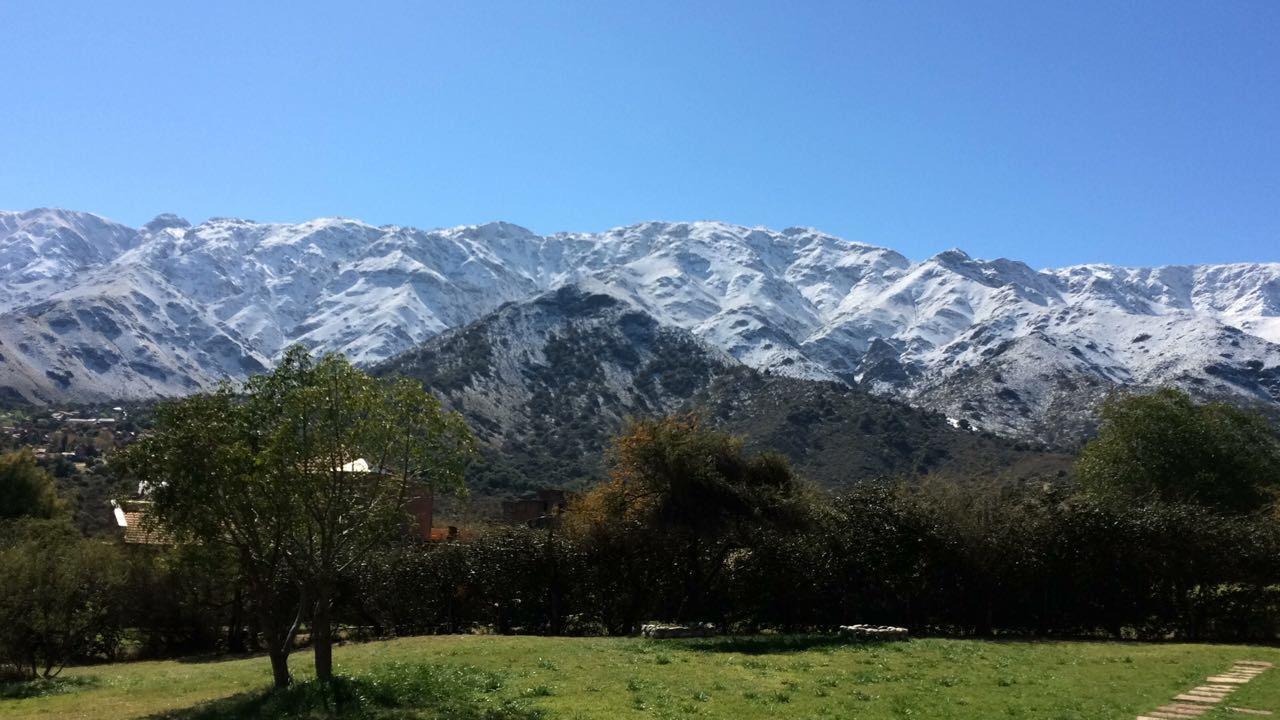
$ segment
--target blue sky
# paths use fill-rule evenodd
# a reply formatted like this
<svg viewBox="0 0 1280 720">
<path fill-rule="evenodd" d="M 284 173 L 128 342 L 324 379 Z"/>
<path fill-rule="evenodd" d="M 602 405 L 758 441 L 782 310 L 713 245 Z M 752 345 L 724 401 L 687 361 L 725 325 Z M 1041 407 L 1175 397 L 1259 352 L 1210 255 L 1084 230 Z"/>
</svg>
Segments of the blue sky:
<svg viewBox="0 0 1280 720">
<path fill-rule="evenodd" d="M 329 214 L 428 227 L 505 219 L 538 231 L 595 230 L 650 219 L 719 219 L 750 225 L 811 226 L 922 258 L 952 246 L 982 257 L 1012 256 L 1040 266 L 1098 261 L 1136 264 L 1280 259 L 1280 2 L 796 2 L 118 3 L 0 2 L 0 208 L 59 206 L 93 211 L 135 225 L 168 210 L 195 220 L 221 215 L 288 221 Z"/>
</svg>

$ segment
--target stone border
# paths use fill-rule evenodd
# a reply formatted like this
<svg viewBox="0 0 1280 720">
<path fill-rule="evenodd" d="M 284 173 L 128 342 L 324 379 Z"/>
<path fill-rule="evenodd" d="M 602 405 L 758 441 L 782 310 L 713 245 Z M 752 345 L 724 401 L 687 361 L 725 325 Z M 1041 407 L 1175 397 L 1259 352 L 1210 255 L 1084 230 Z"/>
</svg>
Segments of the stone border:
<svg viewBox="0 0 1280 720">
<path fill-rule="evenodd" d="M 709 623 L 703 623 L 687 625 L 681 625 L 661 623 L 647 623 L 641 626 L 641 634 L 643 638 L 654 639 L 695 638 L 710 637 L 716 635 L 715 626 Z"/>
<path fill-rule="evenodd" d="M 880 640 L 885 641 L 906 639 L 908 635 L 908 629 L 903 627 L 862 624 L 840 626 L 838 630 L 840 636 L 856 640 Z"/>
</svg>

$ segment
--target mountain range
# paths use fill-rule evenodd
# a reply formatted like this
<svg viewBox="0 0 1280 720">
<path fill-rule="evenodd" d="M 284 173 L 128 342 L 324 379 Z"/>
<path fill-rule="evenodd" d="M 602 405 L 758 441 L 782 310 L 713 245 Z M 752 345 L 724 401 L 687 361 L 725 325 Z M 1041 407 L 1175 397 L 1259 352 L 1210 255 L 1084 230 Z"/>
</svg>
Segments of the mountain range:
<svg viewBox="0 0 1280 720">
<path fill-rule="evenodd" d="M 427 352 L 438 389 L 508 408 L 489 417 L 498 435 L 537 420 L 528 415 L 527 378 L 572 367 L 578 353 L 630 357 L 621 378 L 657 383 L 597 401 L 613 415 L 671 408 L 744 368 L 762 383 L 771 378 L 863 391 L 938 414 L 954 427 L 1066 445 L 1086 431 L 1096 401 L 1111 390 L 1174 384 L 1203 397 L 1220 397 L 1274 411 L 1280 404 L 1280 263 L 1129 268 L 1097 264 L 1038 270 L 1013 259 L 980 260 L 953 249 L 923 260 L 805 228 L 773 230 L 713 222 L 649 222 L 601 232 L 543 235 L 506 223 L 427 230 L 329 217 L 291 225 L 215 217 L 196 226 L 169 214 L 136 229 L 81 211 L 41 209 L 0 213 L 0 400 L 51 403 L 182 395 L 263 370 L 291 343 L 345 354 L 360 365 L 383 368 Z M 557 354 L 540 322 L 548 301 L 608 304 L 610 332 L 591 341 L 591 320 L 573 324 L 575 351 Z M 462 359 L 483 351 L 503 347 L 508 365 L 481 376 Z M 485 343 L 467 339 L 470 327 L 483 328 Z M 680 378 L 663 373 L 668 366 L 682 368 Z M 687 385 L 668 394 L 666 382 Z"/>
</svg>

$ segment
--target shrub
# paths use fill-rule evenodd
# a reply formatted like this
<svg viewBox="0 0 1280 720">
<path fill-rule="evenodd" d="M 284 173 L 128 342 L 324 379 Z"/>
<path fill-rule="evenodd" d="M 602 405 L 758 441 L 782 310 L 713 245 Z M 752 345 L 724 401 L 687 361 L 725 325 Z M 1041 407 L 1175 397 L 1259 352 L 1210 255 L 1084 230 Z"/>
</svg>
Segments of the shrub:
<svg viewBox="0 0 1280 720">
<path fill-rule="evenodd" d="M 10 542 L 0 550 L 0 577 L 5 577 L 5 592 L 0 595 L 0 662 L 19 678 L 54 677 L 72 659 L 96 655 L 113 656 L 121 636 L 119 599 L 124 582 L 124 567 L 116 547 L 99 542 L 79 539 L 69 527 L 58 523 L 33 523 L 10 535 Z"/>
<path fill-rule="evenodd" d="M 37 465 L 34 455 L 28 449 L 16 452 L 0 454 L 0 521 L 24 517 L 33 518 L 53 518 L 63 513 L 65 508 L 55 491 L 53 479 L 48 473 Z"/>
</svg>

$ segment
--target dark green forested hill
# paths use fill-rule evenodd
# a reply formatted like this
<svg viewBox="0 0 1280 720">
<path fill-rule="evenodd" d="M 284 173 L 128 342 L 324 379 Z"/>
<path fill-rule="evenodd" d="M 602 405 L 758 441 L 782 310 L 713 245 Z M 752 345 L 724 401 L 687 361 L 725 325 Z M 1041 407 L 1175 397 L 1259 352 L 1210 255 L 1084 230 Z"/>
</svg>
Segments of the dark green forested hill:
<svg viewBox="0 0 1280 720">
<path fill-rule="evenodd" d="M 1019 479 L 1063 477 L 1069 467 L 1071 455 L 985 433 L 978 433 L 954 427 L 942 415 L 926 412 L 840 384 L 764 375 L 742 367 L 716 379 L 689 401 L 718 426 L 746 437 L 753 448 L 782 451 L 805 476 L 826 485 L 836 486 L 880 477 L 913 478 L 929 474 L 960 480 L 982 478 Z"/>
</svg>

